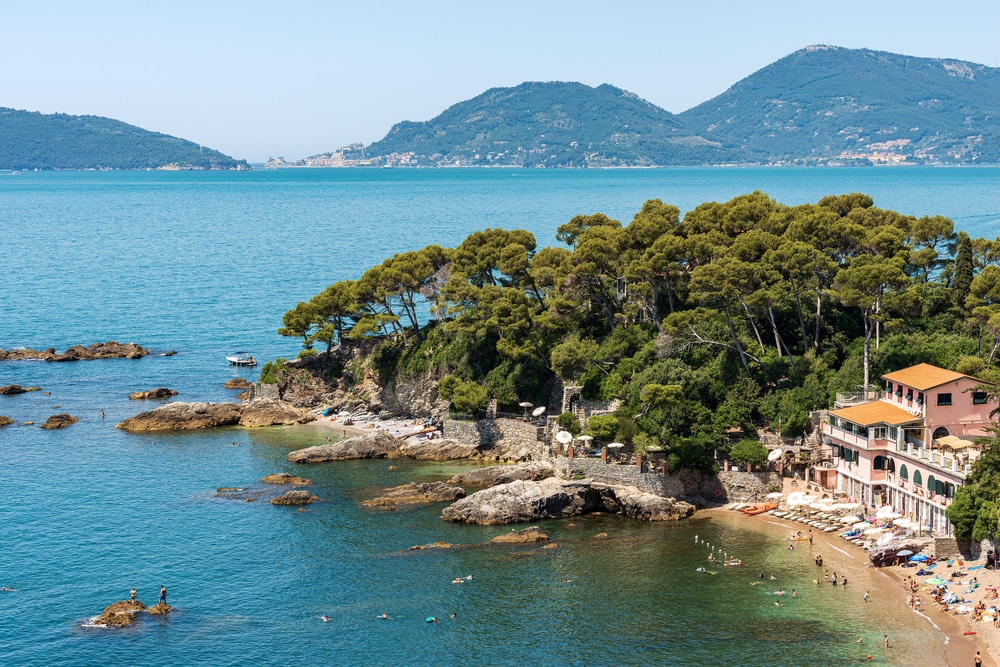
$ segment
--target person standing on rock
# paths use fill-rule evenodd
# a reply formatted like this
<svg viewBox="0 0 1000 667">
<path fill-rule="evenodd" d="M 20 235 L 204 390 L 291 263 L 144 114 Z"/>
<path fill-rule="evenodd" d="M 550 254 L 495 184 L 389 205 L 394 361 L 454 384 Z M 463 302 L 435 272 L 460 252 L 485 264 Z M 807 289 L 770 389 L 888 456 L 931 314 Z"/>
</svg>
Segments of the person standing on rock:
<svg viewBox="0 0 1000 667">
<path fill-rule="evenodd" d="M 136 597 L 137 593 L 135 588 L 134 587 L 130 589 L 131 601 L 134 604 L 136 601 Z"/>
<path fill-rule="evenodd" d="M 161 586 L 159 597 L 159 602 L 165 605 L 167 604 L 167 591 L 165 587 Z"/>
</svg>

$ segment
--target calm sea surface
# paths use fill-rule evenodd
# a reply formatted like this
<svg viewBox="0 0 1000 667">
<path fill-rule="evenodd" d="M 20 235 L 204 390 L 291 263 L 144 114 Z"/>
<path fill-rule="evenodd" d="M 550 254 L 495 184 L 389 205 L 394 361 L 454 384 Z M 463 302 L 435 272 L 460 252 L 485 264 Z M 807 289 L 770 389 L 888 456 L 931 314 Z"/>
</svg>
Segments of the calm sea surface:
<svg viewBox="0 0 1000 667">
<path fill-rule="evenodd" d="M 804 549 L 790 552 L 775 531 L 750 530 L 734 519 L 698 519 L 675 525 L 646 525 L 606 516 L 544 524 L 563 547 L 555 550 L 475 546 L 442 551 L 406 552 L 408 546 L 442 540 L 472 546 L 510 529 L 444 524 L 439 506 L 392 513 L 367 510 L 359 504 L 385 486 L 449 476 L 464 466 L 405 462 L 393 473 L 384 462 L 355 462 L 296 469 L 285 461 L 287 451 L 323 441 L 316 428 L 211 431 L 150 437 L 122 433 L 113 424 L 150 406 L 128 401 L 128 392 L 164 386 L 179 390 L 178 400 L 231 400 L 222 383 L 234 375 L 223 356 L 239 348 L 261 357 L 294 356 L 298 344 L 275 335 L 284 312 L 336 280 L 354 277 L 388 255 L 434 243 L 450 246 L 483 227 L 525 228 L 535 233 L 540 246 L 555 244 L 554 229 L 577 214 L 602 211 L 627 223 L 646 199 L 659 198 L 683 209 L 759 189 L 786 204 L 813 202 L 827 194 L 864 191 L 880 206 L 915 215 L 945 214 L 975 237 L 1000 235 L 1000 169 L 682 169 L 611 171 L 449 170 L 300 170 L 240 173 L 0 173 L 0 347 L 46 348 L 108 340 L 133 341 L 176 356 L 63 364 L 0 362 L 0 384 L 40 386 L 51 395 L 0 396 L 0 413 L 17 421 L 0 433 L 0 584 L 18 591 L 0 594 L 0 664 L 103 665 L 137 664 L 464 665 L 720 665 L 943 664 L 942 637 L 924 620 L 897 611 L 898 599 L 858 605 L 862 588 L 880 574 L 860 570 L 856 552 L 823 554 L 828 563 L 858 572 L 847 591 L 813 588 L 814 567 Z M 322 502 L 301 511 L 215 497 L 216 487 L 253 485 L 265 474 L 287 470 L 312 478 Z M 86 621 L 136 586 L 140 599 L 151 605 L 162 583 L 177 612 L 118 632 L 89 628 Z M 743 558 L 750 568 L 698 574 L 707 552 L 693 541 L 696 534 Z M 23 425 L 63 411 L 80 417 L 80 423 L 54 433 Z M 760 568 L 778 575 L 775 585 L 751 586 Z M 899 649 L 874 651 L 883 631 L 895 636 Z M 774 607 L 774 587 L 801 593 Z M 455 586 L 451 579 L 469 574 L 475 581 Z M 864 636 L 871 663 L 854 642 Z"/>
</svg>

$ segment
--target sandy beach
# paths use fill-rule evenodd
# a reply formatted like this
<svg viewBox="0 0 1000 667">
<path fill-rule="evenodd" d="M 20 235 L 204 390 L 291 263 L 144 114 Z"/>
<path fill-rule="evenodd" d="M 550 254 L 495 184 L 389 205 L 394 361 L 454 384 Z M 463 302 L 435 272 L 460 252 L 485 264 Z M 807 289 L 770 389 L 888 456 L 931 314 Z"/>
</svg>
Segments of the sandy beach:
<svg viewBox="0 0 1000 667">
<path fill-rule="evenodd" d="M 382 419 L 369 413 L 354 413 L 349 416 L 341 415 L 319 416 L 317 420 L 307 425 L 338 435 L 342 439 L 371 432 L 375 430 L 382 430 L 402 440 L 422 433 L 426 427 L 427 419 Z M 353 422 L 347 425 L 347 421 Z"/>
<path fill-rule="evenodd" d="M 819 583 L 823 584 L 823 571 L 828 570 L 847 575 L 851 579 L 853 593 L 858 595 L 859 613 L 864 613 L 861 586 L 865 586 L 872 599 L 891 604 L 889 614 L 911 614 L 927 623 L 928 629 L 941 633 L 948 666 L 968 667 L 973 665 L 976 651 L 980 651 L 985 666 L 998 667 L 1000 656 L 1000 629 L 994 628 L 992 621 L 972 622 L 971 615 L 958 615 L 953 612 L 939 612 L 931 598 L 931 586 L 923 583 L 924 577 L 915 577 L 916 569 L 899 567 L 872 568 L 867 552 L 832 533 L 813 531 L 814 543 L 810 548 L 802 549 L 804 558 L 813 558 L 815 554 L 822 554 L 824 561 L 823 569 L 817 568 Z M 759 530 L 784 541 L 793 533 L 805 529 L 801 523 L 787 521 L 765 514 L 751 517 L 724 509 L 699 510 L 698 515 L 707 515 L 716 520 L 737 523 L 742 528 Z M 1000 572 L 983 568 L 971 572 L 950 588 L 958 592 L 975 575 L 981 585 L 973 593 L 961 596 L 963 600 L 973 600 L 972 607 L 988 594 L 987 587 L 1000 585 Z M 922 611 L 911 610 L 903 584 L 907 575 L 918 579 Z M 942 561 L 935 570 L 935 574 L 947 580 L 950 571 Z M 962 572 L 983 563 L 964 562 Z M 985 601 L 987 607 L 1000 601 Z M 964 632 L 976 632 L 965 636 Z"/>
</svg>

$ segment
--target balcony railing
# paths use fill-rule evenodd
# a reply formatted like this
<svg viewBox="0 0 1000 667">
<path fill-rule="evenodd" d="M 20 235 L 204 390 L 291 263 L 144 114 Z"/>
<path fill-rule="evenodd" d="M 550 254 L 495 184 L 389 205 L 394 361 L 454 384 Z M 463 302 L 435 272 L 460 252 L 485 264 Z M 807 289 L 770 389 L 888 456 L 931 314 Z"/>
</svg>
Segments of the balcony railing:
<svg viewBox="0 0 1000 667">
<path fill-rule="evenodd" d="M 862 449 L 869 450 L 869 440 L 867 436 L 862 436 L 827 423 L 823 427 L 823 433 L 838 440 L 842 443 Z"/>
<path fill-rule="evenodd" d="M 867 392 L 845 393 L 838 392 L 836 395 L 835 408 L 837 409 L 881 399 L 885 396 L 885 392 L 880 390 L 872 390 Z"/>
</svg>

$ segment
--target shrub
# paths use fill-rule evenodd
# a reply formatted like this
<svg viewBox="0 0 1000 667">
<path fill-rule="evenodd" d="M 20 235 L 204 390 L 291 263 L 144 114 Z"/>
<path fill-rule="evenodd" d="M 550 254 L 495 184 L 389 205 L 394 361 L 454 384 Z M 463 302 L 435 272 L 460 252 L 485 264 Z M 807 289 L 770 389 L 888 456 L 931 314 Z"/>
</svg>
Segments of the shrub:
<svg viewBox="0 0 1000 667">
<path fill-rule="evenodd" d="M 564 412 L 557 417 L 557 423 L 559 427 L 575 436 L 579 435 L 581 431 L 579 420 L 576 414 L 569 412 Z"/>
<path fill-rule="evenodd" d="M 763 464 L 767 460 L 768 450 L 759 440 L 745 439 L 733 445 L 730 451 L 730 458 L 734 461 L 738 463 L 757 465 Z"/>
</svg>

